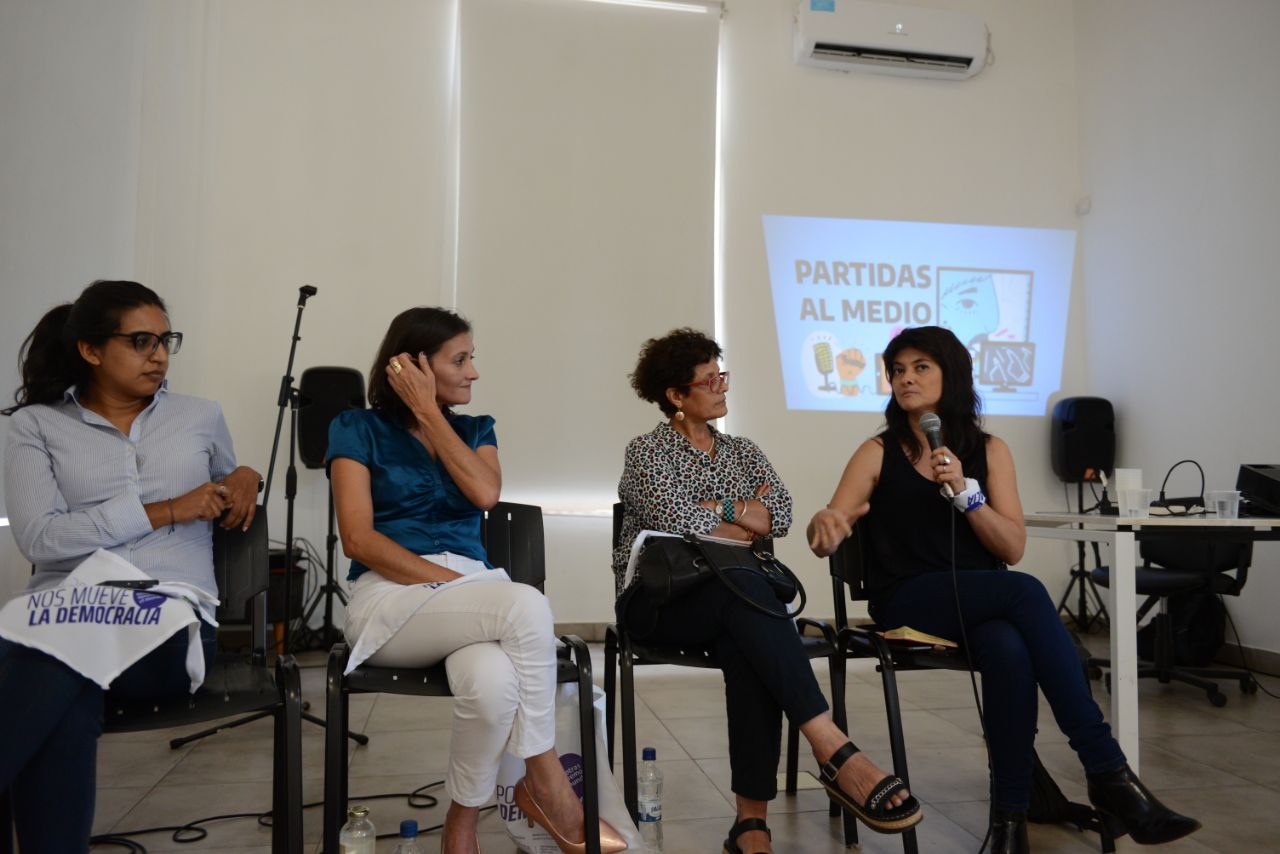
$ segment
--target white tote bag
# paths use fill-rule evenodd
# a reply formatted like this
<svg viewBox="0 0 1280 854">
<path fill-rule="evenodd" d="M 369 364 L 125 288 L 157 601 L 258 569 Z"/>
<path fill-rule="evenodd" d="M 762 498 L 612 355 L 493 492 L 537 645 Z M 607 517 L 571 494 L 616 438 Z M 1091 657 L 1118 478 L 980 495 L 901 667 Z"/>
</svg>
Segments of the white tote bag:
<svg viewBox="0 0 1280 854">
<path fill-rule="evenodd" d="M 602 688 L 593 685 L 593 700 L 600 816 L 617 830 L 632 851 L 639 853 L 644 850 L 637 828 L 631 820 L 609 765 L 604 737 L 605 697 Z M 529 854 L 558 854 L 559 850 L 549 834 L 537 825 L 529 826 L 527 816 L 514 802 L 514 785 L 526 774 L 524 761 L 505 753 L 500 766 L 496 794 L 499 812 L 510 836 L 520 850 Z M 579 797 L 583 796 L 584 776 L 580 737 L 578 687 L 577 683 L 565 683 L 557 686 L 555 705 L 556 713 L 556 750 L 570 782 Z"/>
</svg>

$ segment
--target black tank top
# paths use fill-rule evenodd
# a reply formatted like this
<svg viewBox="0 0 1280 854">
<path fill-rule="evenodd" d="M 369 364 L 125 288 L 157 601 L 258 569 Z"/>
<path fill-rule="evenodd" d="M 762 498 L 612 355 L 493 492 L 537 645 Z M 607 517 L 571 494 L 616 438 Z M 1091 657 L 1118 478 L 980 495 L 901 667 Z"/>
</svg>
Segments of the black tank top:
<svg viewBox="0 0 1280 854">
<path fill-rule="evenodd" d="M 883 460 L 877 485 L 870 498 L 871 512 L 860 522 L 869 544 L 865 581 L 873 614 L 903 581 L 920 574 L 951 570 L 951 515 L 955 514 L 955 560 L 958 571 L 1002 569 L 1002 563 L 983 546 L 961 512 L 940 495 L 938 484 L 926 478 L 915 469 L 900 444 L 888 432 L 879 436 L 884 446 Z M 985 444 L 961 460 L 966 477 L 975 478 L 986 493 L 987 469 Z"/>
</svg>

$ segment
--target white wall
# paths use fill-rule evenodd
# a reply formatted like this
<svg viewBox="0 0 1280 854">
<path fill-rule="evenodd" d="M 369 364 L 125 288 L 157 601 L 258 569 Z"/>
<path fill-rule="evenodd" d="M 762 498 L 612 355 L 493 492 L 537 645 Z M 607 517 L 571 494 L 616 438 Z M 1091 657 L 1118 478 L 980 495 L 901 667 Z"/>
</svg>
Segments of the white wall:
<svg viewBox="0 0 1280 854">
<path fill-rule="evenodd" d="M 17 361 L 20 344 L 46 309 L 74 298 L 89 280 L 132 276 L 138 165 L 140 67 L 136 61 L 143 34 L 141 3 L 88 4 L 70 0 L 17 0 L 0 4 L 0 140 L 0 398 L 7 406 L 18 383 Z M 0 529 L 0 600 L 25 585 L 31 567 L 18 552 L 7 529 Z M 0 443 L 7 433 L 8 419 L 0 417 Z M 0 485 L 0 516 L 5 516 L 3 489 Z"/>
<path fill-rule="evenodd" d="M 1274 166 L 1280 145 L 1280 59 L 1273 47 L 1280 30 L 1280 5 L 1266 0 L 1223 0 L 1210 4 L 1186 0 L 1134 0 L 1121 4 L 1088 0 L 1078 3 L 1077 33 L 1082 191 L 1092 196 L 1093 210 L 1083 221 L 1085 296 L 1084 317 L 1090 354 L 1086 388 L 1116 404 L 1120 464 L 1143 468 L 1145 487 L 1157 488 L 1170 464 L 1190 456 L 1205 466 L 1208 489 L 1233 488 L 1239 463 L 1276 461 L 1280 398 L 1277 394 L 1275 321 L 1280 315 L 1280 291 L 1273 282 L 1280 263 L 1280 171 Z M 1246 645 L 1280 651 L 1280 627 L 1273 615 L 1280 595 L 1280 546 L 1258 545 L 1245 596 L 1228 603 Z M 1182 467 L 1169 486 L 1179 496 L 1199 486 L 1194 470 Z"/>
<path fill-rule="evenodd" d="M 752 436 L 764 449 L 794 494 L 796 515 L 792 536 L 778 544 L 779 553 L 807 582 L 814 614 L 830 614 L 830 584 L 824 563 L 814 559 L 803 543 L 804 524 L 828 501 L 851 451 L 884 423 L 880 415 L 785 411 L 760 215 L 777 214 L 1055 228 L 1076 228 L 1077 164 L 1073 25 L 1071 4 L 1017 0 L 929 3 L 969 11 L 986 19 L 997 62 L 969 81 L 932 81 L 799 68 L 791 58 L 791 3 L 781 0 L 743 0 L 730 5 L 724 28 L 724 117 L 725 343 L 734 373 L 728 430 Z M 1063 489 L 1050 470 L 1046 418 L 989 418 L 988 428 L 1010 442 L 1018 467 L 1022 499 L 1028 509 L 1063 508 Z M 1073 559 L 1063 546 L 1033 543 L 1020 567 L 1043 577 L 1055 594 L 1065 586 L 1065 569 Z M 1082 394 L 1084 352 L 1076 307 L 1068 333 L 1064 394 Z M 1082 281 L 1076 274 L 1071 304 L 1078 308 Z"/>
<path fill-rule="evenodd" d="M 1280 62 L 1269 48 L 1280 28 L 1280 8 L 1270 2 L 979 0 L 933 0 L 984 16 L 992 32 L 996 63 L 971 81 L 951 83 L 802 70 L 791 62 L 791 0 L 734 0 L 723 26 L 724 338 L 735 381 L 728 428 L 759 440 L 795 493 L 798 525 L 826 500 L 850 451 L 881 423 L 875 415 L 784 413 L 760 216 L 773 213 L 1081 229 L 1062 393 L 1106 395 L 1120 410 L 1121 460 L 1155 473 L 1186 454 L 1206 462 L 1211 487 L 1229 485 L 1238 462 L 1274 459 L 1277 405 L 1267 324 L 1280 307 L 1267 279 L 1280 245 L 1273 237 Z M 161 290 L 190 343 L 173 364 L 174 387 L 223 400 L 243 461 L 264 469 L 299 284 L 320 286 L 307 311 L 295 374 L 312 364 L 348 364 L 364 370 L 390 315 L 409 304 L 448 301 L 452 254 L 454 104 L 450 103 L 453 5 L 425 0 L 362 6 L 331 0 L 283 0 L 269 4 L 21 0 L 0 4 L 0 76 L 17 84 L 0 89 L 0 205 L 1 371 L 10 373 L 19 341 L 43 309 L 99 276 L 133 275 Z M 548 539 L 559 544 L 548 587 L 561 620 L 609 620 L 608 519 L 549 518 Z M 1012 445 L 1028 509 L 1062 507 L 1064 494 L 1049 467 L 1047 418 L 1000 418 L 988 424 Z M 1246 643 L 1280 650 L 1280 632 L 1267 611 L 1280 589 L 1274 548 L 1260 548 L 1247 602 L 1234 606 Z M 324 532 L 323 476 L 303 472 L 298 531 L 319 544 Z M 809 583 L 815 615 L 828 611 L 825 571 L 794 536 L 780 550 Z M 1063 546 L 1038 546 L 1022 563 L 1060 591 L 1072 553 Z M 28 569 L 1 535 L 0 580 L 12 590 Z M 1077 221 L 1074 205 L 1091 193 L 1094 212 Z M 277 492 L 272 530 L 284 533 Z"/>
<path fill-rule="evenodd" d="M 452 259 L 451 83 L 455 9 L 445 1 L 380 4 L 378 14 L 340 0 L 282 0 L 268 4 L 221 2 L 114 4 L 33 1 L 0 5 L 0 58 L 5 78 L 22 84 L 4 87 L 0 180 L 4 181 L 3 275 L 5 377 L 16 361 L 18 343 L 52 302 L 71 299 L 94 277 L 134 277 L 155 288 L 167 301 L 174 326 L 188 336 L 170 371 L 171 388 L 221 401 L 242 463 L 266 471 L 300 284 L 311 283 L 321 289 L 306 310 L 293 377 L 311 365 L 348 365 L 366 371 L 390 317 L 411 304 L 447 302 Z M 301 470 L 296 533 L 323 547 L 326 499 L 324 473 Z M 4 533 L 3 577 L 7 591 L 20 587 L 30 570 Z M 271 535 L 284 538 L 282 458 L 272 496 Z"/>
</svg>

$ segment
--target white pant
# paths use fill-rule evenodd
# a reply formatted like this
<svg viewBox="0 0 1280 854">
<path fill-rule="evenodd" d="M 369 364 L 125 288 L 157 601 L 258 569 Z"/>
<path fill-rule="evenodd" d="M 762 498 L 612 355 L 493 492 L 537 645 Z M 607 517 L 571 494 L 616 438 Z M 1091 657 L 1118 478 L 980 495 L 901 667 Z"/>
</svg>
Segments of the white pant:
<svg viewBox="0 0 1280 854">
<path fill-rule="evenodd" d="M 547 598 L 533 587 L 518 583 L 484 583 L 442 587 L 368 660 L 371 665 L 389 667 L 424 667 L 444 660 L 454 702 L 452 737 L 446 789 L 454 803 L 476 807 L 486 803 L 494 796 L 499 764 L 504 751 L 523 759 L 554 748 L 556 661 L 553 618 Z M 355 582 L 351 612 L 360 613 L 361 589 L 388 582 L 370 571 Z M 349 638 L 363 627 L 364 619 L 347 625 Z"/>
</svg>

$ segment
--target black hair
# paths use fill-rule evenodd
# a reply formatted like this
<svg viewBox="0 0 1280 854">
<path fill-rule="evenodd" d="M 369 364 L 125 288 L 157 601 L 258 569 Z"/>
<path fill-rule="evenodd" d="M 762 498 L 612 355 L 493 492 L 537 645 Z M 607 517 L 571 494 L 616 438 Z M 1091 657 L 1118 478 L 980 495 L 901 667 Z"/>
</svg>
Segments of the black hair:
<svg viewBox="0 0 1280 854">
<path fill-rule="evenodd" d="M 368 387 L 368 400 L 371 408 L 381 412 L 389 418 L 407 428 L 412 427 L 416 420 L 412 412 L 391 386 L 386 374 L 386 366 L 393 357 L 401 353 L 410 353 L 415 359 L 419 352 L 430 358 L 450 339 L 472 331 L 471 323 L 451 310 L 435 307 L 415 307 L 402 312 L 393 319 L 382 341 L 369 374 Z"/>
<path fill-rule="evenodd" d="M 668 417 L 677 411 L 666 395 L 667 389 L 684 387 L 693 381 L 695 370 L 698 366 L 722 356 L 722 349 L 712 338 L 695 329 L 686 327 L 676 329 L 659 338 L 651 338 L 643 344 L 635 369 L 630 375 L 631 385 L 640 398 L 657 404 Z"/>
<path fill-rule="evenodd" d="M 916 349 L 936 361 L 942 372 L 942 392 L 935 411 L 942 422 L 943 443 L 962 459 L 976 450 L 983 448 L 988 437 L 983 430 L 979 396 L 973 384 L 973 362 L 968 350 L 950 330 L 937 326 L 924 326 L 904 329 L 890 341 L 883 355 L 886 376 L 892 377 L 894 359 L 905 349 Z M 911 428 L 907 414 L 899 405 L 895 397 L 891 394 L 885 412 L 887 433 L 908 449 L 911 462 L 919 461 L 923 449 Z"/>
<path fill-rule="evenodd" d="M 57 305 L 46 313 L 23 342 L 19 355 L 21 384 L 15 392 L 15 404 L 1 412 L 9 416 L 23 407 L 35 404 L 51 404 L 60 401 L 68 388 L 75 384 L 82 393 L 92 380 L 91 366 L 81 357 L 77 345 L 80 340 L 101 347 L 119 328 L 120 318 L 127 311 L 142 306 L 154 306 L 167 314 L 165 304 L 154 291 L 136 282 L 120 280 L 97 280 L 84 289 L 75 302 Z"/>
</svg>

